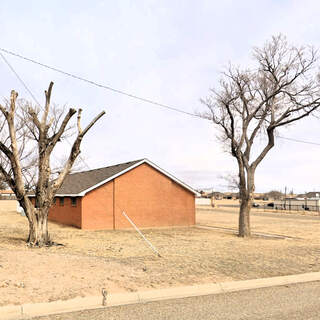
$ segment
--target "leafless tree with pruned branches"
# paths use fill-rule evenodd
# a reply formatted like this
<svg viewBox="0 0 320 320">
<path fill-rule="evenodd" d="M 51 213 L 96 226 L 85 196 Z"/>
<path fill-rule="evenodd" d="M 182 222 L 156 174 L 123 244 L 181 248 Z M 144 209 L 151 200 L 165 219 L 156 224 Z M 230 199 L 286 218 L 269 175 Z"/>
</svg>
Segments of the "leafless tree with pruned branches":
<svg viewBox="0 0 320 320">
<path fill-rule="evenodd" d="M 255 48 L 253 57 L 256 63 L 256 68 L 242 70 L 237 67 L 231 66 L 222 75 L 219 90 L 212 89 L 209 96 L 201 101 L 209 108 L 202 116 L 211 120 L 220 128 L 220 138 L 223 144 L 228 145 L 232 156 L 236 159 L 239 171 L 239 192 L 241 201 L 239 217 L 239 236 L 244 237 L 250 236 L 250 211 L 252 204 L 255 187 L 255 170 L 274 145 L 276 130 L 282 127 L 287 126 L 314 113 L 320 107 L 320 84 L 318 70 L 318 53 L 313 47 L 299 47 L 289 44 L 283 35 L 274 36 L 261 48 Z"/>
<path fill-rule="evenodd" d="M 231 191 L 238 190 L 239 190 L 239 178 L 237 174 L 229 173 L 221 175 L 220 174 L 217 178 L 222 180 L 227 184 L 223 186 L 229 190 L 233 190 Z"/>
<path fill-rule="evenodd" d="M 51 95 L 53 82 L 51 82 L 48 89 L 45 93 L 46 100 L 45 107 L 41 110 L 27 102 L 17 100 L 18 94 L 13 90 L 9 101 L 4 105 L 0 105 L 2 117 L 0 124 L 0 173 L 14 192 L 20 205 L 24 210 L 29 223 L 29 234 L 27 242 L 32 246 L 42 246 L 53 244 L 49 237 L 47 220 L 50 207 L 57 191 L 70 171 L 80 153 L 80 147 L 83 137 L 91 128 L 105 113 L 104 111 L 94 118 L 85 129 L 81 128 L 81 111 L 70 108 L 66 114 L 57 108 L 51 107 Z M 54 149 L 68 131 L 69 122 L 77 112 L 77 133 L 66 161 L 58 172 L 54 172 L 51 167 L 51 155 Z M 31 203 L 28 193 L 30 185 L 34 186 L 35 203 Z"/>
</svg>

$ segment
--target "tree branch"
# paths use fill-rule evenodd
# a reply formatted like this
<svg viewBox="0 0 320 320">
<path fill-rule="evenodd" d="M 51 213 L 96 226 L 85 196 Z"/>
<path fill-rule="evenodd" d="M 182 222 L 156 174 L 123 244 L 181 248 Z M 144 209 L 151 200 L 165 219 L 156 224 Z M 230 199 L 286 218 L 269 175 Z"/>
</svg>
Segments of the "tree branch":
<svg viewBox="0 0 320 320">
<path fill-rule="evenodd" d="M 45 110 L 42 119 L 41 123 L 44 131 L 47 123 L 47 119 L 49 111 L 50 105 L 51 96 L 52 88 L 54 83 L 51 81 L 49 85 L 48 90 L 45 91 L 45 95 L 46 99 Z"/>
<path fill-rule="evenodd" d="M 51 193 L 51 194 L 55 194 L 62 184 L 66 176 L 70 171 L 74 163 L 74 162 L 80 153 L 80 147 L 82 140 L 84 136 L 89 130 L 105 113 L 105 111 L 103 111 L 95 117 L 84 130 L 79 133 L 76 139 L 73 144 L 69 157 L 64 167 L 58 176 L 56 180 L 54 180 L 54 181 L 50 187 Z"/>
</svg>

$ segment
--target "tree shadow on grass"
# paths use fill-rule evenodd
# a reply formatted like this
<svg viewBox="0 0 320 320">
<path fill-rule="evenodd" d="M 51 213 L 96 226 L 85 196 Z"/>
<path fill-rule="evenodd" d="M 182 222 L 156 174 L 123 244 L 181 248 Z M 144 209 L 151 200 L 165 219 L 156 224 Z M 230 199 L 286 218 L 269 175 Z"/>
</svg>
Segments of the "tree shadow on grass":
<svg viewBox="0 0 320 320">
<path fill-rule="evenodd" d="M 27 238 L 22 236 L 0 236 L 0 243 L 7 243 L 15 245 L 27 244 L 26 243 Z"/>
</svg>

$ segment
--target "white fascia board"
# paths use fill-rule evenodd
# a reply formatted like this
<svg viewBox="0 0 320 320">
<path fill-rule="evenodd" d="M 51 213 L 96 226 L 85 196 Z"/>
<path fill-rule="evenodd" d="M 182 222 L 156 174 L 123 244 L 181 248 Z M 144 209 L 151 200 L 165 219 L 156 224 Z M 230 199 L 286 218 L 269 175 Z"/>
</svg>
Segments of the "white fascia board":
<svg viewBox="0 0 320 320">
<path fill-rule="evenodd" d="M 145 160 L 144 159 L 135 164 L 114 175 L 108 178 L 93 186 L 83 191 L 79 194 L 79 196 L 83 196 L 87 193 L 110 181 L 123 174 L 144 163 Z"/>
<path fill-rule="evenodd" d="M 110 181 L 127 172 L 139 166 L 144 163 L 148 164 L 155 169 L 171 179 L 183 187 L 196 195 L 200 194 L 192 188 L 181 181 L 169 173 L 159 167 L 147 159 L 143 159 L 135 164 L 112 176 L 89 188 L 76 195 L 72 195 L 75 196 L 83 196 L 87 193 Z M 60 194 L 56 196 L 64 196 Z"/>
<path fill-rule="evenodd" d="M 80 193 L 78 194 L 56 194 L 55 197 L 78 197 L 83 195 Z"/>
<path fill-rule="evenodd" d="M 80 193 L 78 194 L 55 194 L 54 197 L 77 197 L 85 195 L 81 193 Z M 35 195 L 28 195 L 28 197 L 35 197 Z"/>
<path fill-rule="evenodd" d="M 72 196 L 74 196 L 72 197 L 78 196 L 82 197 L 87 193 L 110 181 L 119 176 L 129 171 L 143 163 L 144 163 L 144 159 L 137 163 L 114 175 L 102 181 L 95 185 L 94 185 L 87 189 L 77 194 L 58 194 L 54 195 L 57 197 Z"/>
</svg>

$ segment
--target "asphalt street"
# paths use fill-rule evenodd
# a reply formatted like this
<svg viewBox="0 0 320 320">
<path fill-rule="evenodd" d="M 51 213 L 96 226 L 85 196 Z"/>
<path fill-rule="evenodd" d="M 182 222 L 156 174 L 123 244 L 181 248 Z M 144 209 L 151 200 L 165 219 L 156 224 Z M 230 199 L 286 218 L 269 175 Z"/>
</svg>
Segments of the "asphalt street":
<svg viewBox="0 0 320 320">
<path fill-rule="evenodd" d="M 193 320 L 204 320 L 208 319 L 217 320 L 272 320 L 316 320 L 320 319 L 320 282 L 312 282 L 308 283 L 243 291 L 224 294 L 160 301 L 100 309 L 82 311 L 51 316 L 32 318 L 39 320 L 107 320 L 144 319 L 152 320 L 159 319 L 174 320 L 178 319 Z"/>
</svg>

